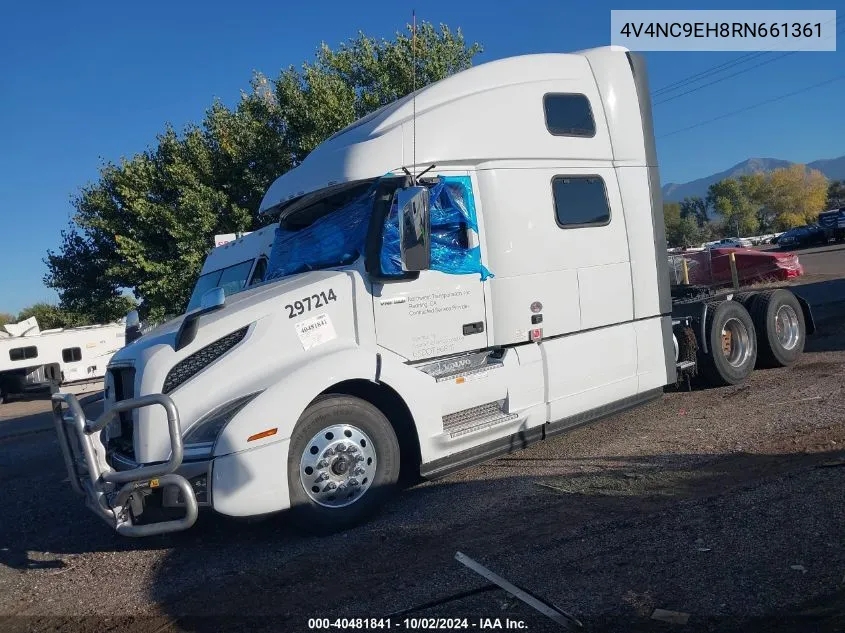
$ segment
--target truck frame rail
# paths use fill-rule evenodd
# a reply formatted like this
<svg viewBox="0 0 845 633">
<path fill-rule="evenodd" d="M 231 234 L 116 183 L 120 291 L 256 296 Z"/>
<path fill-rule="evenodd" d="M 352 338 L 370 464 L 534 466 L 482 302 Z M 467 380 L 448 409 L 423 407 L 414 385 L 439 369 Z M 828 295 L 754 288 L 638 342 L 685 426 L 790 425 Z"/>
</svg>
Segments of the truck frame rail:
<svg viewBox="0 0 845 633">
<path fill-rule="evenodd" d="M 164 394 L 153 394 L 115 403 L 94 421 L 88 420 L 77 398 L 71 394 L 57 393 L 52 396 L 53 417 L 71 485 L 76 493 L 85 497 L 88 507 L 120 534 L 134 537 L 149 536 L 188 529 L 196 522 L 198 511 L 197 501 L 189 481 L 176 473 L 183 460 L 183 445 L 178 411 L 172 400 Z M 171 456 L 166 462 L 144 465 L 125 471 L 114 470 L 106 461 L 106 449 L 99 434 L 119 413 L 159 404 L 166 410 L 171 450 Z M 185 500 L 185 515 L 178 519 L 140 524 L 136 523 L 132 507 L 138 507 L 133 502 L 147 490 L 162 489 L 169 486 L 178 488 Z"/>
</svg>

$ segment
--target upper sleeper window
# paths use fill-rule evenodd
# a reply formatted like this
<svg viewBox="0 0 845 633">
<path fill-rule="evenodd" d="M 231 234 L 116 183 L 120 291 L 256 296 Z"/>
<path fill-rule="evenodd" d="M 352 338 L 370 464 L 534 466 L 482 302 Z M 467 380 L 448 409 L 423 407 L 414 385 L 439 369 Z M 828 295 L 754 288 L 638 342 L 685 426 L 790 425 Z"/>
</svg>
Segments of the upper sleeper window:
<svg viewBox="0 0 845 633">
<path fill-rule="evenodd" d="M 552 182 L 556 222 L 560 228 L 573 228 L 589 226 L 601 226 L 610 223 L 610 211 L 604 182 L 599 176 L 556 176 Z"/>
<path fill-rule="evenodd" d="M 595 123 L 588 98 L 584 94 L 550 93 L 545 95 L 543 100 L 546 126 L 551 134 L 559 136 L 594 137 L 596 132 Z"/>
</svg>

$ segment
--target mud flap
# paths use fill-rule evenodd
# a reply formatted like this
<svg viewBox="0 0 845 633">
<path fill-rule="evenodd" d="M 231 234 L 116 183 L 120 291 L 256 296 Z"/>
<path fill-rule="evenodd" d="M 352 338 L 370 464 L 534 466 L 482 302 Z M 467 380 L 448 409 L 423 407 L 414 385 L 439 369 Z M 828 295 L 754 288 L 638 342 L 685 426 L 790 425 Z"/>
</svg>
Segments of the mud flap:
<svg viewBox="0 0 845 633">
<path fill-rule="evenodd" d="M 806 299 L 799 295 L 793 292 L 793 294 L 796 298 L 801 306 L 805 322 L 806 335 L 811 335 L 815 333 L 815 324 L 810 305 Z"/>
</svg>

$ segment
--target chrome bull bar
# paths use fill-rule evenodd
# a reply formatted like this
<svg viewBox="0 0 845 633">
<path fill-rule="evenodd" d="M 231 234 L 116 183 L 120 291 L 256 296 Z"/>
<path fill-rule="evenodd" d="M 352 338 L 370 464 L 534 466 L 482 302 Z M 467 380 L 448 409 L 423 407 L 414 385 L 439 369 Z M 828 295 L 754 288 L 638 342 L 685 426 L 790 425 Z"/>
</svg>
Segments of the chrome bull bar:
<svg viewBox="0 0 845 633">
<path fill-rule="evenodd" d="M 86 497 L 86 505 L 122 535 L 137 537 L 154 535 L 184 530 L 191 527 L 197 519 L 198 509 L 196 498 L 189 481 L 176 473 L 183 460 L 183 446 L 178 412 L 171 398 L 162 394 L 154 394 L 117 402 L 94 421 L 89 421 L 76 397 L 71 394 L 57 393 L 52 396 L 53 417 L 70 482 L 75 492 Z M 171 449 L 170 458 L 166 462 L 147 465 L 124 471 L 116 471 L 106 461 L 106 449 L 98 435 L 118 413 L 158 404 L 166 410 Z M 134 523 L 130 505 L 133 494 L 140 494 L 146 489 L 162 488 L 172 486 L 180 490 L 185 502 L 185 515 L 179 519 L 138 525 Z"/>
</svg>

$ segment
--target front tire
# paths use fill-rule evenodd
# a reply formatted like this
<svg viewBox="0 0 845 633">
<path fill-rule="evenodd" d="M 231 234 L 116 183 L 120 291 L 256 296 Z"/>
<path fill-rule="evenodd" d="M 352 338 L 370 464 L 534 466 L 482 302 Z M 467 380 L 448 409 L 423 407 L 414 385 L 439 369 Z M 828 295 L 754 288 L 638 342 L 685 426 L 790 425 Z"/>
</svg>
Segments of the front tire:
<svg viewBox="0 0 845 633">
<path fill-rule="evenodd" d="M 340 394 L 319 397 L 302 414 L 291 436 L 288 460 L 288 481 L 293 522 L 303 532 L 315 534 L 324 534 L 342 530 L 361 522 L 375 513 L 395 492 L 400 470 L 400 450 L 396 435 L 389 421 L 380 410 L 365 400 Z"/>
<path fill-rule="evenodd" d="M 753 321 L 747 310 L 737 301 L 728 300 L 709 303 L 705 326 L 707 339 L 708 355 L 701 354 L 700 365 L 703 376 L 708 384 L 715 386 L 736 385 L 745 382 L 750 376 L 755 366 L 757 355 L 757 339 Z"/>
</svg>

